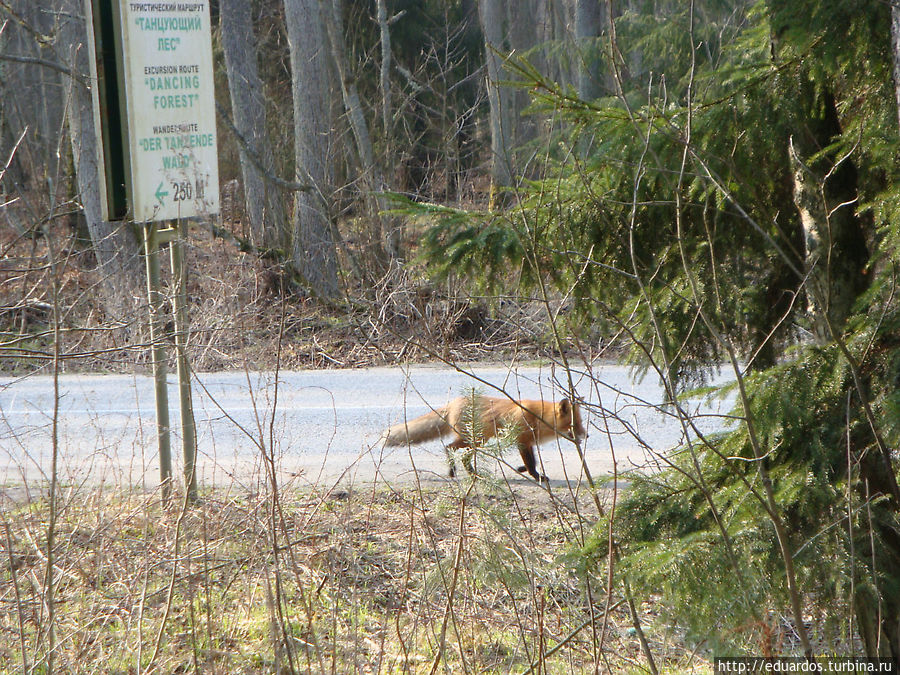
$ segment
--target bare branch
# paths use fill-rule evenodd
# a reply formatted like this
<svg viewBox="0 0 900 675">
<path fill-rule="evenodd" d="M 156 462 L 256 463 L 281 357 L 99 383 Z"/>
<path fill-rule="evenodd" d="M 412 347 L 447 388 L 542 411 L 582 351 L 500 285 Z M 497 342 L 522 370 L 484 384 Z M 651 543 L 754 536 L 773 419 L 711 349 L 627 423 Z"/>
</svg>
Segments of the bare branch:
<svg viewBox="0 0 900 675">
<path fill-rule="evenodd" d="M 225 109 L 217 102 L 215 102 L 216 110 L 222 120 L 241 146 L 241 150 L 266 179 L 278 186 L 286 190 L 297 192 L 311 192 L 318 193 L 316 187 L 310 184 L 286 180 L 277 176 L 266 168 L 256 153 L 249 144 L 236 127 Z"/>
</svg>

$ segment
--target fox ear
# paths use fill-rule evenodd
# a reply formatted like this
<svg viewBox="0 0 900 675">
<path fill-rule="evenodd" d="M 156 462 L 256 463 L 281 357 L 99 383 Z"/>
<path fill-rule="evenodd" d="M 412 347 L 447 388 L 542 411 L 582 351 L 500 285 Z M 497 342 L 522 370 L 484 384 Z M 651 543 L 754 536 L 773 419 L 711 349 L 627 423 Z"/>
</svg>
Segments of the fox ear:
<svg viewBox="0 0 900 675">
<path fill-rule="evenodd" d="M 558 410 L 561 415 L 566 415 L 570 414 L 571 407 L 571 403 L 568 398 L 564 398 L 558 402 Z"/>
</svg>

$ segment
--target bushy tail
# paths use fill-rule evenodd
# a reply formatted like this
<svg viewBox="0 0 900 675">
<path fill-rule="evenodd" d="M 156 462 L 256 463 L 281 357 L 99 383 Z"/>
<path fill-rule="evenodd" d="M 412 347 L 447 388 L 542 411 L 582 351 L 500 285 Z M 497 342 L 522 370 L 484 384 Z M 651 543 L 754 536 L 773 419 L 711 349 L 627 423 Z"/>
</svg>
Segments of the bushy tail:
<svg viewBox="0 0 900 675">
<path fill-rule="evenodd" d="M 420 443 L 439 438 L 451 432 L 451 427 L 446 421 L 447 410 L 442 409 L 424 415 L 409 421 L 392 426 L 385 430 L 382 435 L 386 446 L 395 446 Z"/>
</svg>

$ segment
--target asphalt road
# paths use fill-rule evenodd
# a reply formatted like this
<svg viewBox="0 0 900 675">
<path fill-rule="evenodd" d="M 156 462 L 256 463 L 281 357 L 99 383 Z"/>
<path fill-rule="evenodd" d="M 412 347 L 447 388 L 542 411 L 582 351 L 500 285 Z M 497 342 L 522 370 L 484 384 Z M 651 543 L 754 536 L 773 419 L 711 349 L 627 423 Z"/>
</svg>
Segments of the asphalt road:
<svg viewBox="0 0 900 675">
<path fill-rule="evenodd" d="M 198 432 L 198 477 L 201 485 L 232 485 L 252 489 L 265 480 L 263 450 L 274 458 L 279 480 L 322 487 L 344 482 L 444 480 L 447 463 L 439 441 L 410 448 L 383 448 L 378 438 L 384 427 L 419 415 L 476 386 L 485 394 L 497 396 L 500 389 L 515 398 L 560 398 L 568 384 L 564 372 L 550 367 L 472 367 L 467 374 L 447 368 L 419 366 L 405 369 L 401 367 L 287 372 L 249 374 L 238 372 L 198 374 L 192 387 Z M 150 489 L 157 484 L 159 468 L 152 379 L 144 375 L 66 375 L 61 377 L 57 428 L 58 474 L 65 484 L 99 483 Z M 613 456 L 619 471 L 654 461 L 654 452 L 664 452 L 680 443 L 681 424 L 652 405 L 661 403 L 663 393 L 653 377 L 636 383 L 626 367 L 608 364 L 593 369 L 593 379 L 574 373 L 575 389 L 586 402 L 586 425 L 590 434 L 583 447 L 590 473 L 600 478 L 613 474 Z M 41 484 L 50 472 L 53 442 L 53 380 L 45 375 L 22 378 L 0 377 L 0 481 L 7 486 Z M 555 482 L 580 480 L 583 471 L 574 445 L 564 440 L 541 447 L 542 470 Z M 179 473 L 181 448 L 177 385 L 170 375 L 169 392 L 174 468 Z M 705 430 L 719 427 L 725 407 L 701 409 L 710 415 L 702 423 Z M 489 470 L 519 480 L 527 480 L 497 462 Z M 513 466 L 520 464 L 515 450 L 506 459 Z"/>
</svg>

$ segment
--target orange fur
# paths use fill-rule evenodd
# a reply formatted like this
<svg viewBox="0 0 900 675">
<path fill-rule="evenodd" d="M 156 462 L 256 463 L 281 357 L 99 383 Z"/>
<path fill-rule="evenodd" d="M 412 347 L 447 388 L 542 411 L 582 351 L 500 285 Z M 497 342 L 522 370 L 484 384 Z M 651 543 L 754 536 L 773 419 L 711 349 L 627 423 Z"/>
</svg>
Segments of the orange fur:
<svg viewBox="0 0 900 675">
<path fill-rule="evenodd" d="M 534 479 L 546 481 L 547 477 L 538 473 L 534 451 L 537 446 L 558 436 L 574 441 L 585 436 L 579 405 L 565 398 L 557 402 L 538 400 L 516 400 L 478 396 L 474 402 L 478 418 L 475 428 L 481 436 L 476 446 L 498 435 L 503 428 L 515 428 L 517 446 L 525 465 L 517 470 L 529 473 Z M 382 436 L 388 446 L 419 443 L 451 435 L 456 438 L 447 446 L 451 451 L 472 447 L 465 420 L 466 412 L 474 405 L 471 397 L 459 397 L 443 407 L 414 419 L 391 427 L 384 431 Z M 473 472 L 470 454 L 464 462 L 468 471 Z M 450 475 L 454 476 L 455 470 L 452 455 L 450 455 Z"/>
</svg>

